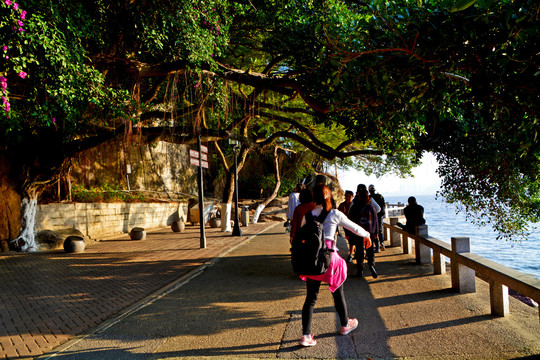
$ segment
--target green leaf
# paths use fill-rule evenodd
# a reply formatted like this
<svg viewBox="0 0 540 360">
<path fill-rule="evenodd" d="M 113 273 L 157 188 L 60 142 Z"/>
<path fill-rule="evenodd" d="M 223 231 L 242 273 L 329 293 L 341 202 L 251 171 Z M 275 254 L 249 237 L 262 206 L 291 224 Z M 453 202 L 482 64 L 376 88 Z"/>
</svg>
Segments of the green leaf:
<svg viewBox="0 0 540 360">
<path fill-rule="evenodd" d="M 453 12 L 463 11 L 476 3 L 476 0 L 460 0 L 452 7 L 450 11 Z"/>
</svg>

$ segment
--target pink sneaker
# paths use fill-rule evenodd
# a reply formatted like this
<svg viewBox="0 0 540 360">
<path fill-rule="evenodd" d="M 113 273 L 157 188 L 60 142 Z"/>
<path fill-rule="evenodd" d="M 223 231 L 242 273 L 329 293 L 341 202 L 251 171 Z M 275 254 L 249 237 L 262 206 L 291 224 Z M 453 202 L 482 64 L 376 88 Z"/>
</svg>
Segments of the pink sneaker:
<svg viewBox="0 0 540 360">
<path fill-rule="evenodd" d="M 358 323 L 357 319 L 348 319 L 348 322 L 346 326 L 342 326 L 340 330 L 340 334 L 342 335 L 346 335 L 350 333 L 352 331 L 357 328 L 358 324 Z"/>
<path fill-rule="evenodd" d="M 317 342 L 314 340 L 312 335 L 303 335 L 299 343 L 302 346 L 306 347 L 315 346 Z"/>
</svg>

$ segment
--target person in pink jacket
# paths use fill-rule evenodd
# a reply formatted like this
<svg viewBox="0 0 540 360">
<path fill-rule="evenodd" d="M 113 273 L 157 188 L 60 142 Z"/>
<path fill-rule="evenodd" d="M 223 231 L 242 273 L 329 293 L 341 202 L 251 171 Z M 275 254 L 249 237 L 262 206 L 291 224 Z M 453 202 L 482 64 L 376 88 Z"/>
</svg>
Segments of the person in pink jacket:
<svg viewBox="0 0 540 360">
<path fill-rule="evenodd" d="M 347 277 L 347 265 L 344 259 L 339 255 L 337 251 L 333 251 L 331 261 L 328 271 L 321 275 L 300 275 L 300 278 L 306 282 L 307 294 L 302 310 L 302 327 L 303 335 L 300 341 L 300 345 L 305 346 L 313 346 L 317 344 L 311 332 L 311 325 L 314 307 L 316 302 L 320 286 L 323 281 L 329 284 L 329 289 L 332 293 L 336 310 L 340 319 L 340 334 L 347 335 L 357 327 L 358 323 L 357 319 L 348 317 L 347 307 L 343 289 L 343 284 Z M 331 201 L 332 197 L 331 190 L 325 185 L 319 184 L 313 188 L 313 195 L 316 206 L 312 211 L 313 216 L 318 217 L 324 208 L 328 213 L 323 223 L 326 243 L 329 249 L 337 250 L 335 236 L 338 226 L 341 226 L 364 238 L 366 248 L 371 246 L 370 234 L 360 226 L 348 219 L 347 216 L 337 209 L 333 209 Z M 301 223 L 302 227 L 306 223 L 305 216 Z"/>
</svg>

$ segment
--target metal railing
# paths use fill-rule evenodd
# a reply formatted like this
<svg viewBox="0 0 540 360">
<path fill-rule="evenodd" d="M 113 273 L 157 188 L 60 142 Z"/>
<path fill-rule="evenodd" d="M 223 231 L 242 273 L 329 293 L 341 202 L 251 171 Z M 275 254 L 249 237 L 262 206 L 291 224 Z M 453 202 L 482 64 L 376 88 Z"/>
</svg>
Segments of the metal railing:
<svg viewBox="0 0 540 360">
<path fill-rule="evenodd" d="M 398 217 L 389 217 L 383 224 L 383 231 L 384 239 L 390 241 L 390 245 L 394 247 L 403 247 L 403 254 L 411 254 L 413 245 L 417 264 L 433 264 L 435 274 L 446 274 L 446 261 L 445 257 L 450 259 L 452 289 L 460 293 L 476 293 L 476 277 L 478 276 L 489 283 L 490 295 L 491 314 L 497 316 L 505 316 L 509 314 L 509 288 L 540 303 L 540 279 L 497 263 L 470 252 L 470 239 L 466 237 L 451 237 L 451 245 L 428 235 L 428 225 L 417 226 L 417 234 L 411 234 L 396 225 L 399 219 Z"/>
</svg>

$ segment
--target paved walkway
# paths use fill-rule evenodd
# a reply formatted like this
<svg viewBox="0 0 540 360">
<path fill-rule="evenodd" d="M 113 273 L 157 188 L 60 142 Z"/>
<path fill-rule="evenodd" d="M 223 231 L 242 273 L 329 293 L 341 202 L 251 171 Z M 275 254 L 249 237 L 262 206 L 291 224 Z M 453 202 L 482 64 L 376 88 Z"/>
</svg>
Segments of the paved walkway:
<svg viewBox="0 0 540 360">
<path fill-rule="evenodd" d="M 0 359 L 7 358 L 19 359 L 30 358 L 51 350 L 94 327 L 178 279 L 275 223 L 261 223 L 242 228 L 244 237 L 234 237 L 229 233 L 223 233 L 216 229 L 206 227 L 207 249 L 200 249 L 200 227 L 187 225 L 184 233 L 173 233 L 170 228 L 149 231 L 147 239 L 140 241 L 131 241 L 127 234 L 107 238 L 102 241 L 89 243 L 84 253 L 68 254 L 61 250 L 44 253 L 0 253 Z"/>
<path fill-rule="evenodd" d="M 15 358 L 28 358 L 46 351 L 39 359 L 201 359 L 210 358 L 259 359 L 266 358 L 373 359 L 494 359 L 533 358 L 540 353 L 540 327 L 537 310 L 511 298 L 511 315 L 503 318 L 489 316 L 489 288 L 480 280 L 476 294 L 456 294 L 451 292 L 449 275 L 433 275 L 429 266 L 415 266 L 413 259 L 394 247 L 377 255 L 378 279 L 348 278 L 345 289 L 350 315 L 360 319 L 360 327 L 348 336 L 336 336 L 337 324 L 331 296 L 323 285 L 315 311 L 313 331 L 319 344 L 312 348 L 301 348 L 297 344 L 301 331 L 301 308 L 305 294 L 304 284 L 291 272 L 288 239 L 280 223 L 264 223 L 242 228 L 245 236 L 239 238 L 208 230 L 208 249 L 199 249 L 198 228 L 192 228 L 179 235 L 167 229 L 151 233 L 146 240 L 135 242 L 124 237 L 98 243 L 81 254 L 55 254 L 8 255 L 0 258 L 1 299 L 0 316 L 3 327 L 0 334 L 3 355 Z M 211 260 L 232 248 L 216 262 Z"/>
</svg>

